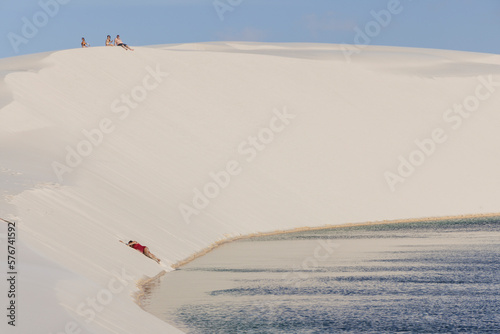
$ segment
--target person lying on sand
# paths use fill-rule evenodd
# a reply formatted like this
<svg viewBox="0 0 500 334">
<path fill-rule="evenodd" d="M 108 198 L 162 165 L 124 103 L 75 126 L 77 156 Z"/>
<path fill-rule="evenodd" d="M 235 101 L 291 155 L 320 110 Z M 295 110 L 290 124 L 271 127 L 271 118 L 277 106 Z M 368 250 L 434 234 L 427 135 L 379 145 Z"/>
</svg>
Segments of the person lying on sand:
<svg viewBox="0 0 500 334">
<path fill-rule="evenodd" d="M 160 263 L 160 259 L 159 259 L 153 254 L 149 251 L 149 248 L 140 244 L 136 241 L 132 241 L 132 240 L 127 243 L 127 245 L 130 247 L 135 249 L 139 251 L 148 257 L 154 260 L 159 264 Z"/>
<path fill-rule="evenodd" d="M 116 46 L 122 46 L 124 49 L 134 51 L 134 50 L 130 48 L 127 44 L 123 43 L 122 40 L 121 40 L 119 35 L 118 34 L 114 41 Z"/>
</svg>

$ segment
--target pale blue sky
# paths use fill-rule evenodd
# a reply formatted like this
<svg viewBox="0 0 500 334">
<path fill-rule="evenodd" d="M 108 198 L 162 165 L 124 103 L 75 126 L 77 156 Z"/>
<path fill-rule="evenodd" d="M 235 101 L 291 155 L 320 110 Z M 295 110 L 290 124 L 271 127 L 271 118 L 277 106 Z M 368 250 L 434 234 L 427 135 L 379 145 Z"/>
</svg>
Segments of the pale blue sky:
<svg viewBox="0 0 500 334">
<path fill-rule="evenodd" d="M 232 40 L 274 42 L 307 42 L 356 44 L 357 27 L 363 31 L 367 26 L 375 29 L 367 44 L 418 47 L 500 53 L 500 0 L 181 0 L 1 0 L 0 5 L 0 58 L 33 53 L 79 47 L 82 36 L 93 46 L 103 46 L 107 34 L 113 37 L 120 34 L 124 42 L 134 46 L 158 44 Z M 397 14 L 392 14 L 386 27 L 376 23 L 371 13 L 387 9 L 389 3 L 398 3 Z M 216 1 L 227 6 L 222 21 L 214 6 Z M 44 3 L 48 4 L 45 11 L 42 7 Z"/>
</svg>

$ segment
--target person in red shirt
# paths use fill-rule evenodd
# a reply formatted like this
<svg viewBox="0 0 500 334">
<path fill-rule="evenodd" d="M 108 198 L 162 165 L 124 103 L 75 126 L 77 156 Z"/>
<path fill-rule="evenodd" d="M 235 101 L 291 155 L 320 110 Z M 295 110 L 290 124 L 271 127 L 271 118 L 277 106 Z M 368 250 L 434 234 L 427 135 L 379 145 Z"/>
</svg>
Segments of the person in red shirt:
<svg viewBox="0 0 500 334">
<path fill-rule="evenodd" d="M 140 244 L 136 241 L 131 241 L 133 240 L 129 241 L 127 245 L 130 247 L 135 249 L 139 251 L 148 257 L 154 260 L 158 263 L 160 263 L 160 259 L 159 259 L 153 254 L 149 251 L 149 248 Z"/>
</svg>

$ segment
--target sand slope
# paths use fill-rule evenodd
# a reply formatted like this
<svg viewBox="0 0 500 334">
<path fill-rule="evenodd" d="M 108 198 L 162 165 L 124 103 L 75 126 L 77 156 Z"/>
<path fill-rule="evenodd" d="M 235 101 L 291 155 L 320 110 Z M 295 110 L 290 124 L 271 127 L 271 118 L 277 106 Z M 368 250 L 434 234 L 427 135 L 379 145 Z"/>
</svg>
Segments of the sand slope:
<svg viewBox="0 0 500 334">
<path fill-rule="evenodd" d="M 20 311 L 19 330 L 26 333 L 35 328 L 59 333 L 70 322 L 92 333 L 163 333 L 176 330 L 139 309 L 130 296 L 138 279 L 155 276 L 163 268 L 117 241 L 135 239 L 145 244 L 167 264 L 174 264 L 218 241 L 242 235 L 311 226 L 407 218 L 499 212 L 499 152 L 500 58 L 495 55 L 388 47 L 369 47 L 348 62 L 340 46 L 305 44 L 265 44 L 232 42 L 158 46 L 126 52 L 120 48 L 102 47 L 61 51 L 42 57 L 1 59 L 0 159 L 1 215 L 18 221 L 21 252 L 22 300 L 31 307 Z M 53 319 L 27 320 L 37 309 L 49 309 Z M 98 304 L 92 307 L 87 298 L 96 298 Z M 92 318 L 91 310 L 103 309 Z M 45 303 L 36 291 L 44 292 Z"/>
</svg>

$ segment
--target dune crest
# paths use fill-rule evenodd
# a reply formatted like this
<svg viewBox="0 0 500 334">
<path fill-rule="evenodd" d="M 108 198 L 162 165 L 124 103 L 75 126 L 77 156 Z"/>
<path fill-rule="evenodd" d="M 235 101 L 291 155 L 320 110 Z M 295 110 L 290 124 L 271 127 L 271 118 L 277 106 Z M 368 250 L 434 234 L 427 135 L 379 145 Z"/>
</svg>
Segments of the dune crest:
<svg viewBox="0 0 500 334">
<path fill-rule="evenodd" d="M 148 246 L 167 266 L 177 263 L 215 243 L 238 236 L 307 227 L 401 219 L 499 212 L 498 162 L 500 86 L 500 56 L 437 50 L 369 46 L 348 62 L 340 45 L 239 43 L 235 42 L 136 48 L 133 53 L 119 48 L 97 47 L 56 52 L 16 67 L 17 57 L 0 61 L 0 97 L 5 104 L 0 110 L 0 184 L 4 192 L 0 207 L 3 216 L 18 220 L 22 245 L 26 248 L 24 284 L 27 290 L 37 292 L 30 275 L 39 279 L 46 302 L 23 293 L 33 312 L 43 306 L 61 317 L 56 329 L 52 317 L 39 324 L 21 323 L 29 330 L 63 331 L 68 322 L 94 333 L 177 332 L 173 328 L 139 309 L 130 296 L 136 289 L 135 282 L 145 276 L 153 277 L 164 268 L 117 241 L 134 239 Z M 117 282 L 125 282 L 121 290 L 93 316 L 86 298 L 98 298 L 101 289 L 119 288 Z"/>
</svg>

